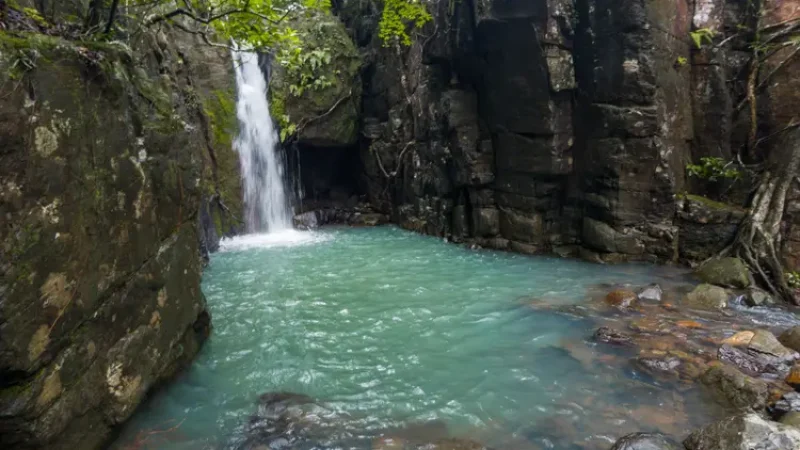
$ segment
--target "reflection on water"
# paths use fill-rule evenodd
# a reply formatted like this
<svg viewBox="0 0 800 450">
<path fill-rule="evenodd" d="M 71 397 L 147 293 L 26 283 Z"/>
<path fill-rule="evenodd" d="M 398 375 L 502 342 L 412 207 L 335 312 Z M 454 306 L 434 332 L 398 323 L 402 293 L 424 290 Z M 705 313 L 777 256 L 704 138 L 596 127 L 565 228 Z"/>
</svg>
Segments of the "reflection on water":
<svg viewBox="0 0 800 450">
<path fill-rule="evenodd" d="M 382 228 L 326 230 L 310 234 L 296 233 L 291 241 L 308 245 L 278 245 L 270 236 L 246 237 L 225 244 L 205 274 L 204 287 L 213 319 L 214 333 L 191 368 L 175 382 L 148 401 L 127 426 L 115 448 L 146 442 L 149 448 L 170 449 L 220 448 L 240 441 L 262 393 L 280 391 L 308 395 L 326 411 L 326 433 L 353 448 L 387 447 L 376 440 L 379 436 L 406 436 L 437 429 L 435 433 L 473 439 L 498 448 L 607 448 L 614 439 L 628 432 L 659 430 L 682 438 L 693 424 L 707 422 L 711 413 L 701 406 L 691 388 L 657 382 L 630 372 L 626 376 L 609 356 L 584 341 L 595 329 L 587 319 L 533 309 L 525 303 L 531 296 L 565 304 L 584 302 L 588 286 L 600 283 L 667 284 L 680 279 L 680 272 L 648 266 L 597 266 L 574 261 L 466 249 L 389 227 Z"/>
</svg>

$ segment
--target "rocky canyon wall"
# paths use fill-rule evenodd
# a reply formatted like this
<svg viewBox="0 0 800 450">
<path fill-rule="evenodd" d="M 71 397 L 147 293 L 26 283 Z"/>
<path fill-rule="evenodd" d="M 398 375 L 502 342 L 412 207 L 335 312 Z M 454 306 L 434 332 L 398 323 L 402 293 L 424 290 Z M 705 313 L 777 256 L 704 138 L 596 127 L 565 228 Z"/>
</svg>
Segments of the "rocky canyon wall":
<svg viewBox="0 0 800 450">
<path fill-rule="evenodd" d="M 745 173 L 736 183 L 712 182 L 687 176 L 687 165 L 707 155 L 735 161 L 747 140 L 751 117 L 741 103 L 746 95 L 753 35 L 742 31 L 754 26 L 750 2 L 738 0 L 563 0 L 534 1 L 468 0 L 430 2 L 433 21 L 413 33 L 411 46 L 386 46 L 377 35 L 380 7 L 370 0 L 341 0 L 336 12 L 350 31 L 364 58 L 360 150 L 364 171 L 364 189 L 371 201 L 406 228 L 495 248 L 574 255 L 597 261 L 645 260 L 667 262 L 693 262 L 710 256 L 732 239 L 755 181 Z M 758 93 L 758 138 L 764 153 L 774 144 L 768 137 L 796 119 L 798 61 L 790 61 L 763 81 Z M 798 1 L 767 1 L 761 27 L 798 18 Z M 797 195 L 786 210 L 787 260 L 797 262 Z M 709 29 L 714 36 L 697 48 L 690 32 Z M 764 76 L 786 59 L 776 54 L 766 58 Z"/>
<path fill-rule="evenodd" d="M 192 358 L 209 332 L 209 318 L 200 285 L 202 262 L 200 249 L 215 245 L 217 236 L 235 228 L 239 198 L 238 162 L 229 142 L 235 126 L 233 83 L 228 56 L 184 37 L 147 32 L 140 40 L 124 43 L 82 43 L 36 33 L 0 36 L 0 296 L 0 448 L 90 449 L 100 447 L 118 425 L 127 419 L 152 387 L 171 376 Z"/>
</svg>

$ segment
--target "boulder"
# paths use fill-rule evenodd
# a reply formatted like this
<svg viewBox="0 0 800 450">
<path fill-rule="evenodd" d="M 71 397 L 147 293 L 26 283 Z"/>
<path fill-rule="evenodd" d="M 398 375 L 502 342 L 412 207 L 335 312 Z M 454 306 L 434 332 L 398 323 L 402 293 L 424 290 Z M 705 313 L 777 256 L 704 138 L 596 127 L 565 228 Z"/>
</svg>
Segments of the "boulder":
<svg viewBox="0 0 800 450">
<path fill-rule="evenodd" d="M 747 343 L 736 346 L 726 343 L 721 346 L 718 352 L 718 357 L 721 361 L 730 363 L 746 373 L 753 375 L 767 373 L 779 378 L 786 378 L 795 362 L 800 358 L 800 354 L 781 345 L 772 334 L 762 329 L 753 333 L 753 337 Z"/>
<path fill-rule="evenodd" d="M 744 296 L 744 301 L 747 305 L 752 307 L 759 306 L 763 306 L 767 305 L 774 304 L 774 299 L 766 292 L 760 289 L 756 288 L 750 288 Z"/>
<path fill-rule="evenodd" d="M 692 433 L 684 442 L 684 446 L 689 450 L 787 450 L 800 448 L 800 430 L 780 423 L 765 420 L 753 413 L 749 413 L 730 417 L 702 428 Z"/>
<path fill-rule="evenodd" d="M 701 284 L 684 297 L 682 304 L 692 309 L 709 310 L 719 310 L 723 309 L 727 306 L 728 294 L 726 290 L 720 287 L 709 284 Z"/>
<path fill-rule="evenodd" d="M 792 328 L 785 331 L 778 336 L 778 340 L 785 346 L 796 351 L 800 352 L 800 325 Z"/>
<path fill-rule="evenodd" d="M 772 356 L 783 359 L 796 359 L 800 356 L 793 350 L 783 345 L 771 332 L 764 330 L 756 330 L 748 345 L 748 349 L 754 352 Z"/>
<path fill-rule="evenodd" d="M 720 286 L 735 288 L 745 288 L 750 286 L 750 272 L 746 265 L 738 258 L 727 257 L 725 258 L 713 259 L 707 262 L 695 270 L 695 276 L 703 282 Z"/>
<path fill-rule="evenodd" d="M 622 308 L 627 308 L 633 305 L 637 302 L 638 298 L 637 294 L 635 292 L 625 289 L 617 289 L 607 294 L 605 298 L 605 302 L 610 305 Z"/>
<path fill-rule="evenodd" d="M 662 434 L 658 433 L 632 433 L 617 440 L 610 450 L 682 450 L 682 447 L 673 440 Z"/>
<path fill-rule="evenodd" d="M 638 296 L 639 300 L 644 300 L 657 302 L 661 301 L 663 295 L 663 291 L 661 287 L 657 284 L 653 284 L 644 288 L 639 291 Z"/>
<path fill-rule="evenodd" d="M 616 345 L 630 345 L 632 342 L 632 338 L 629 334 L 618 331 L 609 327 L 600 327 L 594 332 L 593 339 L 597 342 L 601 342 Z"/>
<path fill-rule="evenodd" d="M 715 398 L 739 410 L 751 410 L 755 411 L 762 410 L 766 405 L 768 394 L 768 387 L 767 383 L 744 374 L 733 366 L 727 365 L 718 365 L 710 368 L 702 375 L 701 382 L 710 389 Z"/>
</svg>

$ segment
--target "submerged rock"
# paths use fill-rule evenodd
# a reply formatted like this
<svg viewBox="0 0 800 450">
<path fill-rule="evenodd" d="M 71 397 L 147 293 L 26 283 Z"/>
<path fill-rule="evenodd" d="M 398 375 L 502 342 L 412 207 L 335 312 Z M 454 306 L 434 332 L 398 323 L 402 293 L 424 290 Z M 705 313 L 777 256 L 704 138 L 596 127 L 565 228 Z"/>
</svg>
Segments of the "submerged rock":
<svg viewBox="0 0 800 450">
<path fill-rule="evenodd" d="M 780 423 L 765 420 L 753 413 L 742 415 L 732 416 L 693 432 L 683 443 L 687 450 L 789 450 L 800 448 L 800 430 Z"/>
<path fill-rule="evenodd" d="M 762 410 L 766 405 L 768 394 L 768 386 L 766 382 L 756 379 L 745 374 L 734 367 L 727 365 L 718 365 L 710 368 L 702 375 L 701 382 L 710 389 L 716 398 L 739 410 Z"/>
<path fill-rule="evenodd" d="M 639 291 L 638 297 L 641 300 L 660 302 L 663 296 L 663 291 L 661 287 L 657 284 L 653 284 L 644 288 Z"/>
<path fill-rule="evenodd" d="M 683 305 L 693 309 L 708 310 L 719 310 L 723 309 L 727 306 L 728 294 L 726 290 L 720 287 L 708 284 L 701 284 L 683 298 Z"/>
<path fill-rule="evenodd" d="M 671 439 L 664 435 L 659 433 L 635 433 L 624 436 L 617 440 L 610 450 L 682 450 L 681 446 Z"/>
<path fill-rule="evenodd" d="M 597 342 L 601 342 L 616 345 L 628 345 L 632 344 L 632 336 L 609 327 L 601 327 L 596 330 L 592 338 Z"/>
<path fill-rule="evenodd" d="M 622 308 L 627 308 L 633 305 L 637 302 L 638 298 L 637 294 L 632 291 L 624 289 L 617 289 L 607 294 L 605 298 L 606 303 L 610 305 Z"/>
<path fill-rule="evenodd" d="M 633 362 L 635 366 L 644 371 L 653 375 L 666 374 L 674 374 L 676 369 L 681 365 L 681 361 L 678 357 L 666 355 L 662 357 L 650 356 L 642 356 L 635 358 Z"/>
<path fill-rule="evenodd" d="M 750 286 L 750 272 L 746 265 L 738 258 L 727 257 L 727 258 L 712 259 L 701 266 L 695 271 L 695 275 L 703 282 L 725 287 L 738 288 L 745 288 Z"/>
</svg>

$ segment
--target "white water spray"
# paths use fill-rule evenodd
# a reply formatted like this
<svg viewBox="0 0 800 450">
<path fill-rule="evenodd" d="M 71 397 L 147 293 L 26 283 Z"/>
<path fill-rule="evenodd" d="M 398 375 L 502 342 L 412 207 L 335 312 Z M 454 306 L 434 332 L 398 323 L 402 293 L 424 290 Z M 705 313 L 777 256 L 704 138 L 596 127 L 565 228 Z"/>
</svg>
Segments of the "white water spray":
<svg viewBox="0 0 800 450">
<path fill-rule="evenodd" d="M 287 198 L 283 159 L 278 150 L 279 139 L 270 115 L 267 94 L 267 82 L 258 62 L 258 54 L 246 51 L 233 51 L 238 96 L 237 101 L 237 113 L 240 129 L 234 145 L 239 155 L 243 181 L 246 228 L 248 233 L 275 232 L 292 228 L 291 212 Z"/>
</svg>

